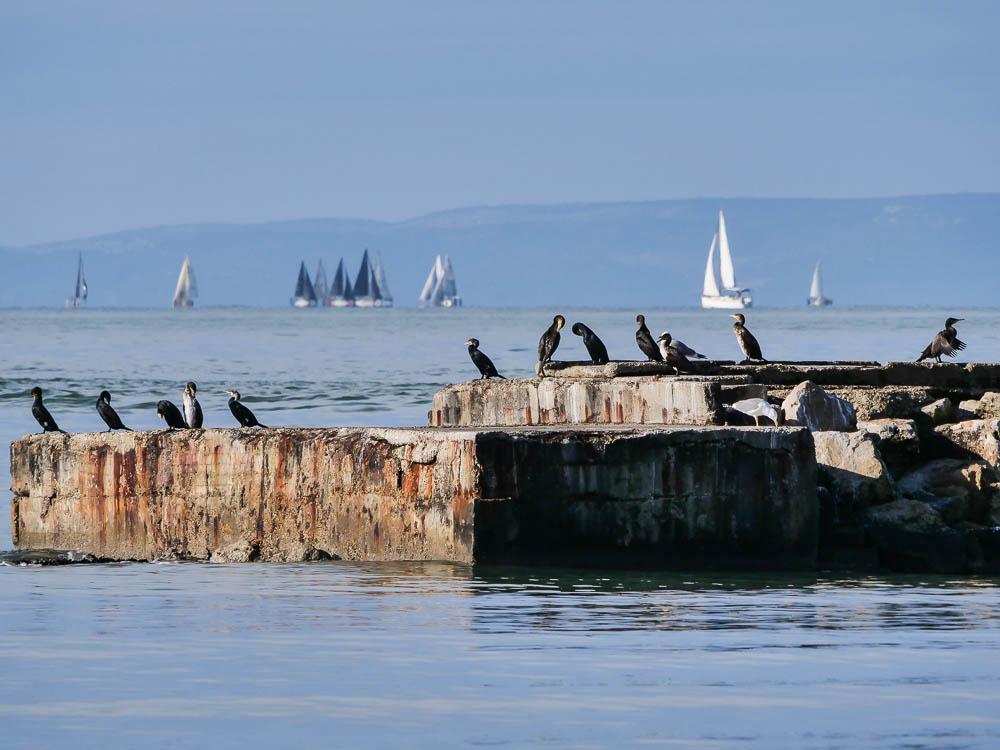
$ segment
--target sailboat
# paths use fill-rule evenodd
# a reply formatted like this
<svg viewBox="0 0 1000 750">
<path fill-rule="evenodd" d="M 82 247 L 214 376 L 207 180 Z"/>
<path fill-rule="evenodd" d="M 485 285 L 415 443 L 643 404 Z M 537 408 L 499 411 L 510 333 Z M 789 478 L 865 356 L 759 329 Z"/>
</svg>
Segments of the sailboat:
<svg viewBox="0 0 1000 750">
<path fill-rule="evenodd" d="M 172 304 L 175 309 L 193 307 L 194 301 L 198 295 L 197 285 L 190 259 L 190 257 L 185 257 L 182 266 L 175 291 Z"/>
<path fill-rule="evenodd" d="M 323 304 L 329 293 L 328 283 L 324 266 L 322 260 L 319 260 L 313 280 L 313 285 L 315 296 L 317 300 L 317 304 Z"/>
<path fill-rule="evenodd" d="M 379 307 L 383 305 L 383 300 L 381 290 L 372 268 L 367 248 L 365 249 L 359 271 L 353 288 L 354 304 L 358 307 Z"/>
<path fill-rule="evenodd" d="M 293 298 L 291 300 L 291 305 L 298 308 L 313 307 L 317 306 L 317 297 L 311 280 L 302 260 Z"/>
<path fill-rule="evenodd" d="M 350 281 L 345 266 L 343 258 L 341 258 L 324 302 L 325 306 L 338 307 L 346 307 L 354 305 L 353 293 Z"/>
<path fill-rule="evenodd" d="M 737 286 L 735 278 L 735 271 L 723 213 L 720 209 L 717 231 L 712 239 L 707 260 L 701 302 L 703 309 L 742 309 L 752 306 L 751 289 Z M 717 246 L 719 251 L 719 278 L 715 275 L 715 254 Z"/>
<path fill-rule="evenodd" d="M 821 264 L 817 261 L 813 275 L 807 305 L 818 307 L 827 306 L 832 304 L 834 300 L 827 298 L 823 295 L 820 268 Z"/>
<path fill-rule="evenodd" d="M 381 296 L 381 307 L 393 307 L 393 298 L 388 287 L 380 252 L 375 252 L 372 264 L 372 270 L 375 282 Z"/>
<path fill-rule="evenodd" d="M 437 255 L 418 300 L 421 307 L 458 307 L 462 305 L 462 299 L 458 294 L 455 276 L 450 257 Z"/>
<path fill-rule="evenodd" d="M 67 308 L 78 308 L 84 306 L 87 300 L 88 292 L 88 287 L 85 279 L 82 258 L 82 253 L 80 253 L 78 259 L 78 271 L 75 289 L 73 297 L 67 299 L 65 304 Z"/>
</svg>

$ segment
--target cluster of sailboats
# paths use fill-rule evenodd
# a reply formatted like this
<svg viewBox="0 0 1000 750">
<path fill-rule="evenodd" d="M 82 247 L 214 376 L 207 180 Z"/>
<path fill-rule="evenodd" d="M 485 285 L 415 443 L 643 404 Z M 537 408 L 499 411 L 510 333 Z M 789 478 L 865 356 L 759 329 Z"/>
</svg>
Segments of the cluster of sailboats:
<svg viewBox="0 0 1000 750">
<path fill-rule="evenodd" d="M 311 277 L 302 261 L 290 305 L 300 308 L 323 306 L 328 307 L 392 307 L 393 303 L 380 253 L 371 255 L 365 248 L 359 270 L 352 282 L 342 257 L 330 283 L 321 259 L 314 273 Z M 717 227 L 710 244 L 705 270 L 700 306 L 706 309 L 742 309 L 752 307 L 753 301 L 752 289 L 737 284 L 734 260 L 723 212 L 719 210 Z M 450 256 L 437 255 L 418 299 L 420 307 L 458 307 L 462 305 Z M 183 262 L 173 298 L 173 308 L 192 308 L 199 291 L 189 256 Z M 807 305 L 815 307 L 830 306 L 833 301 L 824 294 L 821 275 L 821 264 L 817 261 L 812 276 Z M 73 296 L 66 300 L 66 307 L 76 308 L 86 305 L 88 290 L 81 253 L 78 260 L 78 272 Z"/>
<path fill-rule="evenodd" d="M 380 254 L 376 253 L 371 257 L 365 248 L 359 270 L 353 284 L 342 257 L 330 284 L 321 259 L 318 264 L 315 275 L 311 278 L 303 260 L 301 264 L 294 292 L 290 302 L 292 306 L 302 308 L 322 306 L 327 307 L 393 307 L 393 298 L 389 288 Z"/>
</svg>

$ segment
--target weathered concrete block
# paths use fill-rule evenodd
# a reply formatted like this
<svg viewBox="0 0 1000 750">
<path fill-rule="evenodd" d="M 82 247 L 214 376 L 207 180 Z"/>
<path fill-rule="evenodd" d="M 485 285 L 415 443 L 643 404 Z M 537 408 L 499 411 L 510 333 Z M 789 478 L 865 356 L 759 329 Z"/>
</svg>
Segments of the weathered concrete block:
<svg viewBox="0 0 1000 750">
<path fill-rule="evenodd" d="M 957 410 L 953 402 L 947 398 L 940 398 L 922 407 L 921 411 L 931 422 L 935 426 L 953 422 L 957 419 Z"/>
<path fill-rule="evenodd" d="M 820 477 L 826 480 L 840 500 L 862 507 L 886 502 L 894 498 L 894 491 L 892 478 L 880 454 L 873 436 L 863 431 L 853 432 L 829 431 L 813 433 L 818 467 Z"/>
<path fill-rule="evenodd" d="M 913 420 L 905 419 L 878 419 L 869 421 L 858 421 L 858 429 L 868 433 L 873 436 L 880 452 L 887 462 L 896 466 L 912 463 L 918 459 L 920 454 L 920 439 L 916 424 Z"/>
<path fill-rule="evenodd" d="M 429 416 L 431 427 L 523 426 L 571 424 L 600 424 L 721 425 L 721 409 L 723 402 L 767 395 L 764 386 L 747 383 L 745 378 L 707 379 L 692 377 L 641 376 L 608 379 L 548 377 L 541 379 L 478 380 L 447 386 L 435 394 Z"/>
<path fill-rule="evenodd" d="M 981 419 L 995 419 L 1000 418 L 1000 393 L 991 391 L 983 395 L 979 402 L 976 416 Z"/>
<path fill-rule="evenodd" d="M 812 567 L 817 541 L 816 469 L 812 436 L 799 428 L 560 428 L 503 429 L 321 429 L 227 430 L 31 436 L 11 444 L 12 527 L 17 548 L 75 549 L 107 559 L 299 560 L 326 557 L 361 560 L 421 559 L 466 562 L 556 560 L 582 564 L 788 568 Z"/>
<path fill-rule="evenodd" d="M 827 388 L 829 392 L 849 402 L 854 406 L 858 420 L 867 421 L 882 419 L 910 419 L 918 417 L 921 413 L 921 407 L 933 399 L 932 392 L 930 388 L 898 386 L 888 386 L 886 387 L 865 387 Z"/>
</svg>

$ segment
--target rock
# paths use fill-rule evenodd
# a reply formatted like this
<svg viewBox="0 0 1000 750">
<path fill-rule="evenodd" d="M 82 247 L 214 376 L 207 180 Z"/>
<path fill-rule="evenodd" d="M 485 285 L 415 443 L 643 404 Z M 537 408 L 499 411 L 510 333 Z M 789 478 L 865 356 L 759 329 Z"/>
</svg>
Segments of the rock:
<svg viewBox="0 0 1000 750">
<path fill-rule="evenodd" d="M 798 385 L 785 397 L 782 406 L 786 419 L 786 424 L 793 425 L 807 426 L 810 431 L 848 431 L 852 432 L 856 430 L 856 417 L 855 410 L 851 403 L 830 393 L 810 381 L 804 381 Z"/>
<path fill-rule="evenodd" d="M 851 433 L 834 431 L 813 432 L 819 476 L 821 480 L 826 480 L 840 502 L 849 502 L 858 507 L 863 507 L 888 502 L 894 498 L 893 481 L 877 447 L 875 438 L 869 433 L 860 431 Z"/>
<path fill-rule="evenodd" d="M 939 514 L 928 503 L 908 498 L 902 498 L 891 502 L 869 508 L 865 514 L 866 520 L 873 526 L 892 526 L 912 532 L 926 533 L 931 532 L 943 532 L 948 528 Z"/>
<path fill-rule="evenodd" d="M 930 389 L 926 388 L 898 386 L 894 387 L 848 387 L 828 388 L 829 392 L 850 402 L 855 408 L 857 419 L 866 421 L 889 418 L 900 419 L 913 419 L 920 415 L 922 406 L 931 400 Z"/>
<path fill-rule="evenodd" d="M 884 459 L 891 465 L 897 465 L 911 463 L 919 457 L 920 443 L 918 431 L 914 421 L 907 419 L 878 419 L 869 421 L 858 421 L 858 429 L 872 435 L 875 439 L 880 452 Z"/>
<path fill-rule="evenodd" d="M 986 392 L 979 401 L 976 416 L 981 419 L 996 419 L 1000 418 L 1000 393 L 996 392 Z"/>
<path fill-rule="evenodd" d="M 957 411 L 953 403 L 948 398 L 941 398 L 921 408 L 921 412 L 928 417 L 935 426 L 956 421 L 957 416 Z"/>
<path fill-rule="evenodd" d="M 948 572 L 973 569 L 981 565 L 982 555 L 975 541 L 970 544 L 968 533 L 953 529 L 946 524 L 937 510 L 928 503 L 907 498 L 869 508 L 865 514 L 865 526 L 870 539 L 877 549 L 879 562 L 883 566 L 899 572 Z"/>
<path fill-rule="evenodd" d="M 979 400 L 964 400 L 959 403 L 957 414 L 957 421 L 971 420 L 977 418 L 980 405 Z"/>
<path fill-rule="evenodd" d="M 259 559 L 260 553 L 259 545 L 251 542 L 245 539 L 240 539 L 230 544 L 212 551 L 210 558 L 210 562 L 215 563 L 241 563 L 250 562 Z"/>
<path fill-rule="evenodd" d="M 935 428 L 935 434 L 949 446 L 955 449 L 969 453 L 978 457 L 995 467 L 1000 463 L 1000 439 L 998 439 L 998 427 L 1000 427 L 1000 420 L 994 419 L 987 420 L 969 420 L 951 424 L 941 425 Z"/>
</svg>

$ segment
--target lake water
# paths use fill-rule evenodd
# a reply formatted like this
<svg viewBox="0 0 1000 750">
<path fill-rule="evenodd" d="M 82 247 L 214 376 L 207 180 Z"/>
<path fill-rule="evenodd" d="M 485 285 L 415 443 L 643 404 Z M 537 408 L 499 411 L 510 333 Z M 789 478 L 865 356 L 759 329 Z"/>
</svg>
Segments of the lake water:
<svg viewBox="0 0 1000 750">
<path fill-rule="evenodd" d="M 1000 741 L 1000 579 L 979 578 L 673 574 L 339 562 L 290 565 L 120 564 L 0 568 L 0 747 L 422 747 L 465 746 L 765 748 L 997 748 Z M 264 423 L 275 425 L 422 424 L 432 393 L 442 384 L 475 376 L 462 342 L 475 335 L 505 375 L 529 375 L 538 336 L 556 311 L 587 323 L 603 337 L 613 358 L 635 357 L 633 312 L 606 310 L 218 310 L 170 311 L 0 311 L 0 434 L 8 441 L 37 429 L 30 415 L 29 388 L 43 386 L 53 415 L 67 431 L 100 429 L 93 401 L 107 387 L 127 425 L 152 429 L 159 397 L 179 401 L 184 381 L 197 381 L 208 426 L 231 425 L 224 390 L 236 386 Z M 749 324 L 770 359 L 913 359 L 950 313 L 970 319 L 959 326 L 970 360 L 1000 360 L 1000 311 L 830 309 L 750 311 Z M 738 357 L 726 313 L 695 310 L 646 310 L 653 332 L 664 329 L 711 356 Z M 566 330 L 558 358 L 583 358 L 582 342 Z M 0 547 L 9 546 L 8 496 L 0 504 Z"/>
</svg>

